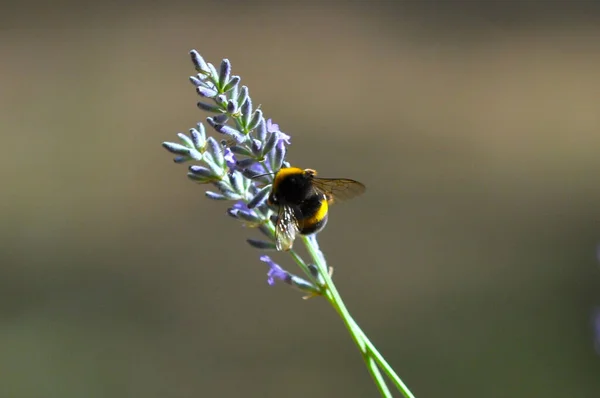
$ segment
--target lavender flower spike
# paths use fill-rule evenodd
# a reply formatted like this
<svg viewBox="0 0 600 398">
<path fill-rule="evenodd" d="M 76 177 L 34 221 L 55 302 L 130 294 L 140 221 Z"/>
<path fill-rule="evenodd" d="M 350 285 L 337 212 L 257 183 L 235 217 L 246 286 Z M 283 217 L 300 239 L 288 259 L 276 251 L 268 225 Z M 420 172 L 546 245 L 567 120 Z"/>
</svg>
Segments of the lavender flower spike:
<svg viewBox="0 0 600 398">
<path fill-rule="evenodd" d="M 200 109 L 212 114 L 205 122 L 214 129 L 214 136 L 210 136 L 202 123 L 189 131 L 189 135 L 178 134 L 179 142 L 163 142 L 163 147 L 175 156 L 175 163 L 192 162 L 188 169 L 188 177 L 197 183 L 208 187 L 204 196 L 215 201 L 229 202 L 223 213 L 240 224 L 262 234 L 261 239 L 247 238 L 247 243 L 256 250 L 265 251 L 276 249 L 276 225 L 278 221 L 278 209 L 267 200 L 271 191 L 274 176 L 282 166 L 290 166 L 286 158 L 291 140 L 290 135 L 282 132 L 278 124 L 263 115 L 264 110 L 254 107 L 247 86 L 241 84 L 241 77 L 233 75 L 231 64 L 226 58 L 216 68 L 193 49 L 190 53 L 196 74 L 189 78 L 201 100 L 196 104 Z M 301 236 L 312 261 L 307 262 L 293 249 L 286 252 L 304 275 L 300 277 L 289 272 L 264 254 L 259 259 L 268 265 L 267 283 L 272 286 L 277 280 L 308 294 L 306 297 L 322 296 L 335 308 L 360 351 L 370 373 L 381 394 L 385 397 L 392 396 L 382 376 L 384 372 L 405 398 L 415 398 L 352 318 L 333 283 L 325 257 L 319 247 L 316 237 Z M 209 230 L 211 226 L 200 226 Z M 600 328 L 595 322 L 595 329 Z"/>
</svg>

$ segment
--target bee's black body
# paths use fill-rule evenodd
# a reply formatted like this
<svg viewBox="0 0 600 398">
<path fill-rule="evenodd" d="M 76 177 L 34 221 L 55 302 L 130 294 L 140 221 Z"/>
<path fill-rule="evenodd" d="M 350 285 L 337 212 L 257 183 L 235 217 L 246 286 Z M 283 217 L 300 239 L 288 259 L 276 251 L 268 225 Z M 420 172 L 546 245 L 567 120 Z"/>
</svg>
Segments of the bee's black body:
<svg viewBox="0 0 600 398">
<path fill-rule="evenodd" d="M 268 203 L 278 207 L 279 211 L 276 223 L 276 244 L 277 250 L 288 250 L 292 247 L 296 234 L 309 235 L 321 231 L 325 226 L 328 220 L 328 213 L 329 205 L 335 201 L 351 198 L 362 193 L 365 189 L 364 185 L 356 181 L 347 179 L 329 179 L 317 178 L 314 169 L 302 169 L 295 167 L 287 167 L 279 170 L 273 180 L 271 193 L 268 198 Z"/>
<path fill-rule="evenodd" d="M 314 172 L 297 168 L 287 168 L 281 170 L 277 175 L 273 184 L 273 189 L 268 199 L 271 204 L 282 206 L 287 206 L 291 208 L 298 223 L 298 229 L 300 234 L 306 235 L 318 232 L 324 228 L 327 222 L 328 217 L 327 210 L 328 209 L 326 196 L 322 193 L 317 191 L 313 184 Z"/>
<path fill-rule="evenodd" d="M 299 233 L 305 235 L 313 234 L 322 230 L 326 224 L 328 219 L 327 204 L 327 200 L 323 194 L 317 193 L 306 198 L 297 208 L 297 212 L 296 217 L 299 223 Z M 325 211 L 323 208 L 325 205 Z"/>
<path fill-rule="evenodd" d="M 270 201 L 275 204 L 280 205 L 298 206 L 308 198 L 316 193 L 311 181 L 313 177 L 301 171 L 301 173 L 292 173 L 287 171 L 289 169 L 283 169 L 287 172 L 282 175 L 281 174 L 275 179 L 274 188 L 270 195 Z"/>
</svg>

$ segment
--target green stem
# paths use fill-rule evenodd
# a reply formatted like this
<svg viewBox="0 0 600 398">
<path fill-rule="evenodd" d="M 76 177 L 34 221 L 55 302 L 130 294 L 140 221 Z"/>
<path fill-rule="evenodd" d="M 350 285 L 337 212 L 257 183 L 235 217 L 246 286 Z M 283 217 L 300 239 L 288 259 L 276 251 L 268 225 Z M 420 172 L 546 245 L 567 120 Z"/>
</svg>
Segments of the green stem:
<svg viewBox="0 0 600 398">
<path fill-rule="evenodd" d="M 343 303 L 341 307 L 333 298 L 329 290 L 326 295 L 328 300 L 341 317 L 355 343 L 358 347 L 374 382 L 379 390 L 382 397 L 389 398 L 393 397 L 383 377 L 379 368 L 376 363 L 370 355 L 366 347 L 361 331 L 352 326 L 352 322 L 347 322 L 348 318 L 344 314 Z"/>
<path fill-rule="evenodd" d="M 322 253 L 314 236 L 302 237 L 311 256 L 315 262 L 327 287 L 325 296 L 339 314 L 359 349 L 372 376 L 382 396 L 387 397 L 391 396 L 390 392 L 381 375 L 379 367 L 384 371 L 405 398 L 414 398 L 414 396 L 368 338 L 351 316 L 339 294 L 329 274 L 328 266 Z"/>
<path fill-rule="evenodd" d="M 375 360 L 367 354 L 363 354 L 363 358 L 373 378 L 375 383 L 379 390 L 381 395 L 384 397 L 393 397 L 387 385 L 385 380 L 382 375 Z"/>
<path fill-rule="evenodd" d="M 387 375 L 399 391 L 403 393 L 405 397 L 410 398 L 415 398 L 412 394 L 409 389 L 395 372 L 393 369 L 379 352 L 377 349 L 360 328 L 352 318 L 355 327 L 359 330 L 362 335 L 364 341 L 373 358 L 376 362 L 382 369 Z"/>
</svg>

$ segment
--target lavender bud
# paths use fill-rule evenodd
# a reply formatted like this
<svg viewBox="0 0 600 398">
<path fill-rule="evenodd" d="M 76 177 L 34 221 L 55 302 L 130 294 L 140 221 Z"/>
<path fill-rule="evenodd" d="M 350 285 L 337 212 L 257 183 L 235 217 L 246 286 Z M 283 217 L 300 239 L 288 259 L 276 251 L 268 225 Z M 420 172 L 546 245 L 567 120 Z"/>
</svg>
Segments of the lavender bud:
<svg viewBox="0 0 600 398">
<path fill-rule="evenodd" d="M 231 65 L 229 60 L 227 59 L 223 59 L 220 66 L 219 75 L 219 87 L 221 88 L 222 92 L 226 92 L 223 89 L 229 81 L 230 77 L 231 69 Z"/>
<path fill-rule="evenodd" d="M 266 201 L 267 197 L 271 191 L 271 185 L 267 185 L 260 190 L 249 202 L 247 206 L 251 209 L 261 205 Z"/>
<path fill-rule="evenodd" d="M 190 53 L 191 59 L 195 67 L 196 71 L 201 72 L 207 72 L 209 69 L 205 61 L 201 55 L 195 50 L 191 50 Z"/>
<path fill-rule="evenodd" d="M 241 200 L 242 198 L 242 196 L 234 192 L 229 190 L 230 191 L 224 191 L 222 192 L 223 194 L 227 199 L 228 200 Z"/>
<path fill-rule="evenodd" d="M 197 104 L 198 108 L 199 108 L 204 111 L 215 113 L 221 113 L 222 111 L 221 107 L 218 107 L 220 106 L 210 104 L 199 101 Z"/>
<path fill-rule="evenodd" d="M 181 163 L 185 162 L 189 160 L 189 157 L 183 156 L 178 156 L 173 159 L 173 161 L 176 163 Z"/>
<path fill-rule="evenodd" d="M 192 84 L 197 87 L 203 85 L 204 83 L 201 75 L 196 75 L 198 76 L 190 76 L 189 79 Z"/>
<path fill-rule="evenodd" d="M 218 181 L 213 180 L 212 183 L 221 193 L 223 195 L 229 200 L 237 200 L 242 199 L 240 195 L 232 191 L 230 187 L 228 182 L 225 182 L 221 180 L 216 180 Z"/>
<path fill-rule="evenodd" d="M 239 93 L 239 83 L 241 79 L 239 79 L 239 76 L 235 76 L 231 79 L 235 81 L 235 86 L 234 84 L 228 93 L 228 97 L 232 100 L 237 104 L 237 101 Z M 228 82 L 227 89 L 230 84 L 231 84 L 231 80 L 229 84 Z"/>
<path fill-rule="evenodd" d="M 241 143 L 245 141 L 246 140 L 246 136 L 241 133 L 240 131 L 226 125 L 216 124 L 213 126 L 217 132 L 224 134 L 230 137 L 236 141 L 236 142 Z"/>
<path fill-rule="evenodd" d="M 238 213 L 238 218 L 243 221 L 244 221 L 253 225 L 257 225 L 263 221 L 253 212 L 246 211 L 242 210 L 241 209 Z"/>
<path fill-rule="evenodd" d="M 252 112 L 252 101 L 250 97 L 247 97 L 247 100 L 241 106 L 242 117 L 241 118 L 241 124 L 246 128 L 249 124 Z"/>
<path fill-rule="evenodd" d="M 218 122 L 217 124 L 213 117 L 207 117 L 206 120 L 209 125 L 214 128 L 218 125 Z"/>
<path fill-rule="evenodd" d="M 237 140 L 235 141 L 241 142 L 245 141 L 245 136 L 238 130 L 226 125 L 223 125 L 218 131 L 222 133 L 223 134 L 230 136 L 235 139 Z"/>
<path fill-rule="evenodd" d="M 290 275 L 291 277 L 288 283 L 298 290 L 305 292 L 310 293 L 309 296 L 303 297 L 306 299 L 312 297 L 316 295 L 321 295 L 322 293 L 320 289 L 316 287 L 311 283 L 302 278 L 294 275 Z"/>
<path fill-rule="evenodd" d="M 261 222 L 261 220 L 254 212 L 250 211 L 244 209 L 243 206 L 238 206 L 237 204 L 232 207 L 228 209 L 227 212 L 231 217 L 253 224 L 257 224 Z"/>
<path fill-rule="evenodd" d="M 212 63 L 207 63 L 207 67 L 209 74 L 211 78 L 215 83 L 218 82 L 219 76 L 219 75 L 216 69 Z"/>
<path fill-rule="evenodd" d="M 286 153 L 285 143 L 280 139 L 277 144 L 273 150 L 269 154 L 269 159 L 272 169 L 276 171 L 281 169 L 282 163 Z"/>
<path fill-rule="evenodd" d="M 311 274 L 314 278 L 319 278 L 320 276 L 318 269 L 315 264 L 310 264 L 309 263 L 308 268 Z"/>
<path fill-rule="evenodd" d="M 229 148 L 235 154 L 245 156 L 253 156 L 252 152 L 250 151 L 245 147 L 236 145 Z"/>
<path fill-rule="evenodd" d="M 240 168 L 241 170 L 242 175 L 248 179 L 253 179 L 257 178 L 257 176 L 261 174 L 256 171 L 255 171 L 250 168 Z"/>
<path fill-rule="evenodd" d="M 251 148 L 254 155 L 255 156 L 262 156 L 261 147 L 262 149 L 262 142 L 256 139 L 252 139 L 251 144 Z"/>
<path fill-rule="evenodd" d="M 221 194 L 214 192 L 210 191 L 206 191 L 205 194 L 206 197 L 213 200 L 226 200 L 229 199 L 225 196 Z"/>
<path fill-rule="evenodd" d="M 264 119 L 265 118 L 261 118 L 256 128 L 257 139 L 262 142 L 266 141 L 267 132 L 266 123 Z"/>
<path fill-rule="evenodd" d="M 238 85 L 241 80 L 242 79 L 238 76 L 233 76 L 225 86 L 222 91 L 225 93 L 226 93 L 234 89 Z M 237 92 L 233 93 L 232 93 L 231 97 L 234 98 L 236 98 L 232 95 L 235 94 L 237 95 Z"/>
<path fill-rule="evenodd" d="M 210 154 L 212 155 L 215 162 L 220 166 L 224 166 L 225 162 L 223 152 L 221 146 L 217 141 L 217 140 L 212 137 L 208 137 L 207 141 Z"/>
<path fill-rule="evenodd" d="M 232 208 L 228 208 L 227 211 L 227 215 L 228 215 L 233 218 L 237 220 L 239 220 L 239 214 L 238 216 L 239 211 L 238 209 Z"/>
<path fill-rule="evenodd" d="M 256 192 L 257 188 L 254 184 L 252 180 L 246 178 L 242 178 L 242 180 L 244 188 L 244 192 L 249 193 L 252 195 L 254 195 L 258 192 Z M 241 175 L 243 176 L 244 175 L 240 172 Z"/>
<path fill-rule="evenodd" d="M 206 137 L 204 127 L 202 124 L 198 124 L 198 129 L 190 129 L 190 134 L 194 147 L 200 150 L 203 150 L 206 144 Z"/>
<path fill-rule="evenodd" d="M 191 138 L 186 135 L 182 133 L 177 133 L 177 135 L 183 143 L 186 146 L 190 148 L 194 148 L 194 144 Z"/>
<path fill-rule="evenodd" d="M 219 114 L 221 115 L 217 115 L 212 118 L 215 122 L 217 124 L 225 124 L 228 120 L 228 115 L 226 114 Z"/>
<path fill-rule="evenodd" d="M 248 192 L 253 198 L 262 188 L 262 187 L 260 188 L 255 184 L 252 183 L 252 180 L 245 178 L 245 181 L 250 181 L 250 183 L 248 188 Z"/>
<path fill-rule="evenodd" d="M 262 155 L 264 156 L 268 154 L 275 146 L 277 143 L 278 139 L 277 132 L 272 132 L 266 141 L 262 150 Z"/>
<path fill-rule="evenodd" d="M 326 283 L 319 271 L 319 270 L 316 265 L 312 264 L 311 263 L 308 267 L 309 271 L 313 277 L 314 278 L 315 278 L 318 285 L 323 287 L 327 284 Z"/>
<path fill-rule="evenodd" d="M 243 184 L 243 176 L 238 172 L 228 173 L 229 182 L 232 187 L 234 192 L 241 194 L 244 194 L 245 192 Z"/>
<path fill-rule="evenodd" d="M 242 86 L 238 97 L 238 101 L 237 103 L 238 107 L 241 107 L 245 103 L 248 98 L 248 90 L 247 86 Z"/>
<path fill-rule="evenodd" d="M 218 176 L 222 176 L 225 174 L 225 170 L 219 165 L 215 162 L 213 155 L 207 151 L 203 155 L 203 159 L 205 163 L 208 167 L 213 173 L 214 174 Z"/>
<path fill-rule="evenodd" d="M 190 151 L 190 148 L 180 144 L 168 142 L 163 142 L 162 145 L 165 149 L 172 153 L 179 155 L 189 155 Z"/>
<path fill-rule="evenodd" d="M 200 96 L 208 98 L 213 98 L 218 94 L 217 91 L 214 90 L 210 88 L 202 86 L 198 86 L 196 89 L 196 91 Z"/>
<path fill-rule="evenodd" d="M 251 167 L 249 168 L 241 169 L 241 173 L 250 181 L 256 183 L 266 184 L 270 184 L 271 183 L 270 179 L 271 175 L 259 171 L 255 168 Z"/>
<path fill-rule="evenodd" d="M 189 167 L 189 169 L 190 173 L 194 174 L 196 176 L 203 177 L 207 179 L 211 179 L 216 177 L 214 173 L 212 171 L 205 167 L 196 165 L 193 165 Z"/>
<path fill-rule="evenodd" d="M 237 167 L 241 169 L 246 169 L 257 162 L 256 160 L 251 158 L 246 158 L 248 159 L 243 159 L 238 161 L 237 163 Z"/>
<path fill-rule="evenodd" d="M 248 244 L 253 247 L 260 250 L 269 250 L 276 251 L 276 247 L 275 243 L 261 240 L 251 239 L 247 239 Z"/>
<path fill-rule="evenodd" d="M 227 113 L 229 114 L 233 114 L 237 113 L 238 109 L 237 105 L 233 99 L 229 99 L 227 105 Z"/>
<path fill-rule="evenodd" d="M 256 224 L 260 224 L 262 221 L 255 212 L 247 208 L 246 203 L 239 201 L 233 205 L 228 211 L 228 212 L 232 217 L 240 219 L 249 223 Z"/>
<path fill-rule="evenodd" d="M 218 132 L 221 132 L 221 129 L 223 129 L 224 125 L 216 122 L 216 121 L 213 117 L 209 117 L 206 119 L 208 124 L 212 127 Z"/>
<path fill-rule="evenodd" d="M 199 151 L 195 149 L 191 149 L 189 155 L 190 158 L 197 161 L 201 161 L 203 158 L 203 154 L 199 152 Z"/>
<path fill-rule="evenodd" d="M 228 100 L 226 96 L 221 94 L 219 95 L 217 95 L 214 99 L 217 104 L 223 109 L 226 109 L 227 104 Z"/>
<path fill-rule="evenodd" d="M 261 110 L 257 109 L 254 113 L 252 118 L 247 127 L 249 131 L 254 129 L 258 126 L 259 122 L 263 119 L 263 115 Z"/>
<path fill-rule="evenodd" d="M 188 178 L 194 181 L 202 184 L 211 182 L 211 178 L 207 178 L 207 177 L 188 172 L 187 175 Z"/>
</svg>

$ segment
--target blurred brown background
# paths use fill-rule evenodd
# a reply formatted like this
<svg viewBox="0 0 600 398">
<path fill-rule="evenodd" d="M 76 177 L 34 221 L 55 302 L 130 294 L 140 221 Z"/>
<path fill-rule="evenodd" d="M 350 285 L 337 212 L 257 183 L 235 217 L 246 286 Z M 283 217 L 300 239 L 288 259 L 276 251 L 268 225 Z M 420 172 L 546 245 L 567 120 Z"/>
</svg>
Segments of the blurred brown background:
<svg viewBox="0 0 600 398">
<path fill-rule="evenodd" d="M 297 165 L 319 169 L 322 175 L 351 177 L 367 183 L 368 195 L 335 209 L 320 239 L 351 312 L 418 397 L 600 397 L 600 359 L 594 352 L 590 313 L 600 302 L 600 275 L 594 252 L 600 237 L 600 111 L 600 12 L 594 2 L 428 1 L 281 4 L 197 1 L 184 3 L 44 2 L 5 4 L 0 20 L 0 113 L 2 197 L 0 267 L 0 397 L 147 397 L 376 397 L 377 392 L 340 320 L 323 300 L 304 301 L 286 286 L 267 287 L 265 267 L 243 238 L 256 235 L 224 215 L 226 205 L 204 199 L 204 188 L 186 180 L 185 172 L 160 145 L 207 117 L 195 107 L 197 96 L 186 78 L 194 72 L 187 52 L 195 47 L 210 63 L 228 57 L 257 104 L 292 137 L 289 159 Z M 291 261 L 280 254 L 275 260 L 292 269 Z"/>
</svg>

